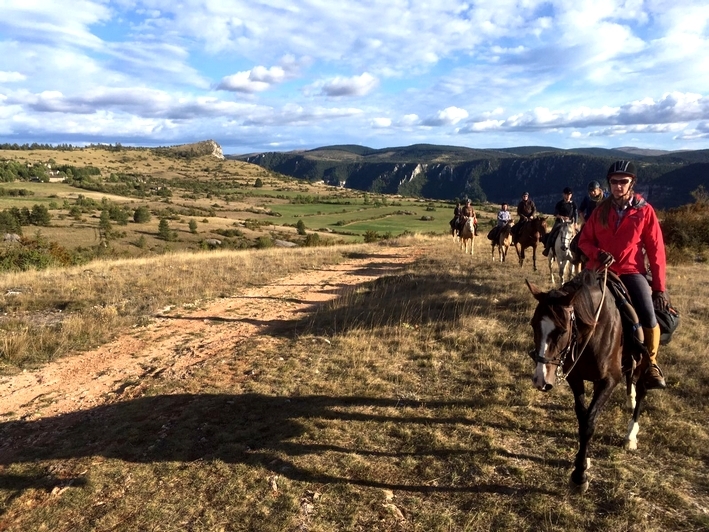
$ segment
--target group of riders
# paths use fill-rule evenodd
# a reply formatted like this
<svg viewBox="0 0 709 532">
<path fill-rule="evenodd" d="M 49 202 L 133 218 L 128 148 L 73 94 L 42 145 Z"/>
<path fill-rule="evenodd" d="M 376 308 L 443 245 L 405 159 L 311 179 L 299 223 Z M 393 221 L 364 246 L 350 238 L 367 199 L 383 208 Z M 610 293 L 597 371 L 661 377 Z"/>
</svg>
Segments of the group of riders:
<svg viewBox="0 0 709 532">
<path fill-rule="evenodd" d="M 643 362 L 647 367 L 644 374 L 644 381 L 647 389 L 666 388 L 664 376 L 657 362 L 661 334 L 655 311 L 667 311 L 670 305 L 666 284 L 666 261 L 664 241 L 655 210 L 634 188 L 637 182 L 637 171 L 633 162 L 621 160 L 613 163 L 607 173 L 608 192 L 604 192 L 598 180 L 588 183 L 588 194 L 578 207 L 573 199 L 573 191 L 568 187 L 563 190 L 563 197 L 555 206 L 553 228 L 543 237 L 544 253 L 547 257 L 562 223 L 572 223 L 575 229 L 582 224 L 571 245 L 571 249 L 582 254 L 586 268 L 600 270 L 607 269 L 619 277 L 626 289 L 642 330 L 647 354 Z M 524 192 L 517 208 L 518 221 L 511 229 L 513 243 L 517 244 L 523 225 L 538 215 L 536 207 L 528 192 Z M 499 231 L 513 220 L 507 204 L 503 203 L 497 215 L 497 224 L 487 236 L 495 242 Z M 457 204 L 451 226 L 461 218 L 473 216 L 477 233 L 477 219 L 469 199 L 464 207 Z"/>
</svg>

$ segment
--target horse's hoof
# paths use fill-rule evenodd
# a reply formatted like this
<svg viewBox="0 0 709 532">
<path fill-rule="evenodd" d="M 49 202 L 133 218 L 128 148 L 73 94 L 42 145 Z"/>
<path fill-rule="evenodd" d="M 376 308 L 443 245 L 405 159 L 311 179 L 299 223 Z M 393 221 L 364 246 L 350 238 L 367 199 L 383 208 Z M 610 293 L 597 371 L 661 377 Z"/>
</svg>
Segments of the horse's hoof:
<svg viewBox="0 0 709 532">
<path fill-rule="evenodd" d="M 626 439 L 625 441 L 624 448 L 629 451 L 636 451 L 638 447 L 637 440 L 630 440 Z"/>
<path fill-rule="evenodd" d="M 571 478 L 569 484 L 571 491 L 577 494 L 584 494 L 588 489 L 589 485 L 589 481 L 587 479 L 580 484 L 575 483 Z"/>
</svg>

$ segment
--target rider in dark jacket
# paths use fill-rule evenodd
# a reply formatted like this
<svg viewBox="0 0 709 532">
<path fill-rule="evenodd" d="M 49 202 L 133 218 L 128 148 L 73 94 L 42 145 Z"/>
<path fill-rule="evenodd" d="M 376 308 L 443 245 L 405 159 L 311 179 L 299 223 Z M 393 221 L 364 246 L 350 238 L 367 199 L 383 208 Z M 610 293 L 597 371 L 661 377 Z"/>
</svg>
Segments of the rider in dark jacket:
<svg viewBox="0 0 709 532">
<path fill-rule="evenodd" d="M 468 199 L 465 206 L 462 209 L 462 216 L 465 218 L 473 218 L 475 236 L 476 234 L 476 237 L 478 233 L 477 228 L 478 224 L 475 212 L 470 199 Z"/>
<path fill-rule="evenodd" d="M 513 226 L 511 232 L 514 242 L 516 243 L 520 230 L 525 222 L 533 218 L 536 214 L 536 207 L 533 200 L 529 199 L 529 192 L 524 192 L 517 208 L 517 215 L 520 217 L 518 223 Z"/>
<path fill-rule="evenodd" d="M 576 205 L 572 198 L 573 190 L 567 186 L 563 191 L 563 199 L 556 204 L 554 213 L 555 219 L 554 225 L 545 240 L 545 248 L 543 252 L 544 257 L 549 255 L 550 248 L 554 246 L 554 242 L 557 236 L 559 228 L 563 222 L 570 221 L 577 225 L 578 219 L 578 210 Z"/>
<path fill-rule="evenodd" d="M 584 197 L 579 207 L 579 213 L 584 224 L 590 217 L 595 207 L 607 197 L 608 197 L 608 193 L 603 191 L 599 182 L 597 181 L 591 181 L 588 185 L 588 195 Z"/>
</svg>

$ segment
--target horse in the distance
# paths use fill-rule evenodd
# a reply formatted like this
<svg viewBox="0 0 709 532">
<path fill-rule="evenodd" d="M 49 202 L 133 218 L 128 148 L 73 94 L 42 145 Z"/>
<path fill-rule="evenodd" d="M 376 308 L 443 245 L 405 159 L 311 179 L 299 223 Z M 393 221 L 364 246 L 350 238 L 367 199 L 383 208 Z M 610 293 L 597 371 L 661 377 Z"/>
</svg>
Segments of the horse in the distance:
<svg viewBox="0 0 709 532">
<path fill-rule="evenodd" d="M 512 243 L 512 237 L 511 235 L 512 223 L 508 222 L 503 226 L 496 229 L 496 233 L 492 239 L 492 260 L 495 260 L 495 253 L 497 249 L 499 261 L 501 262 L 505 262 L 507 253 Z"/>
<path fill-rule="evenodd" d="M 464 217 L 464 222 L 460 233 L 461 243 L 461 248 L 467 255 L 469 247 L 471 256 L 474 254 L 474 245 L 475 237 L 474 218 L 472 217 Z"/>
<path fill-rule="evenodd" d="M 536 217 L 523 223 L 522 223 L 514 243 L 519 260 L 520 266 L 523 266 L 525 258 L 525 248 L 532 247 L 533 270 L 537 271 L 536 260 L 536 250 L 540 243 L 542 238 L 547 232 L 546 217 Z"/>
<path fill-rule="evenodd" d="M 451 235 L 454 241 L 456 241 L 460 238 L 460 234 L 462 229 L 463 216 L 457 216 L 452 219 L 450 223 L 451 231 Z"/>
<path fill-rule="evenodd" d="M 580 265 L 570 247 L 572 241 L 576 234 L 575 224 L 571 221 L 562 221 L 555 240 L 550 247 L 549 260 L 549 267 L 552 286 L 555 284 L 554 267 L 554 262 L 557 262 L 560 280 L 562 285 L 581 270 Z"/>
<path fill-rule="evenodd" d="M 527 285 L 538 303 L 531 322 L 534 333 L 534 350 L 530 353 L 536 364 L 532 380 L 538 391 L 550 391 L 558 378 L 565 378 L 573 393 L 579 428 L 579 446 L 571 476 L 571 486 L 582 493 L 588 488 L 587 471 L 591 460 L 587 457 L 589 442 L 594 434 L 598 415 L 625 372 L 629 405 L 633 410 L 625 441 L 626 449 L 637 449 L 638 420 L 642 401 L 648 392 L 639 376 L 644 366 L 635 364 L 643 346 L 624 335 L 620 312 L 612 294 L 599 285 L 599 273 L 585 270 L 559 290 L 545 292 L 527 280 Z M 594 392 L 590 404 L 585 404 L 584 381 L 592 381 Z"/>
</svg>

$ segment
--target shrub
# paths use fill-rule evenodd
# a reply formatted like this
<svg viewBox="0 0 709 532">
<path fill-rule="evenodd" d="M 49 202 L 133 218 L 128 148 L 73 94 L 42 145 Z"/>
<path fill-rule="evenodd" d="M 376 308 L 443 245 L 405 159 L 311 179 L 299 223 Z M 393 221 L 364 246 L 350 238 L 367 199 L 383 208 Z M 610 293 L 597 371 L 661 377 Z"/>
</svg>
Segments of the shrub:
<svg viewBox="0 0 709 532">
<path fill-rule="evenodd" d="M 171 241 L 175 240 L 175 236 L 169 227 L 169 223 L 167 219 L 164 218 L 160 220 L 158 228 L 158 237 L 166 241 Z"/>
<path fill-rule="evenodd" d="M 709 246 L 709 203 L 700 201 L 673 209 L 660 214 L 663 236 L 667 246 L 672 246 L 682 249 L 689 249 L 698 251 L 705 247 Z"/>
<path fill-rule="evenodd" d="M 304 221 L 301 219 L 296 223 L 297 233 L 300 235 L 306 235 L 306 229 Z"/>
<path fill-rule="evenodd" d="M 370 243 L 378 241 L 380 237 L 378 233 L 377 232 L 372 230 L 369 230 L 365 232 L 364 237 L 364 242 L 366 243 Z"/>
<path fill-rule="evenodd" d="M 220 235 L 226 237 L 242 237 L 244 236 L 243 232 L 238 229 L 217 229 L 215 232 Z"/>
<path fill-rule="evenodd" d="M 134 211 L 133 218 L 134 222 L 139 223 L 146 223 L 150 221 L 151 215 L 150 211 L 147 206 L 140 206 Z"/>
<path fill-rule="evenodd" d="M 272 238 L 268 236 L 260 236 L 256 241 L 256 248 L 261 249 L 269 248 L 274 246 L 274 242 Z"/>
<path fill-rule="evenodd" d="M 23 239 L 20 246 L 11 246 L 0 250 L 0 271 L 24 271 L 32 269 L 44 269 L 51 266 L 68 266 L 79 262 L 67 249 L 54 242 L 50 242 L 39 236 L 34 239 Z"/>
<path fill-rule="evenodd" d="M 315 247 L 321 245 L 320 236 L 316 233 L 312 233 L 307 235 L 303 244 L 307 247 Z"/>
</svg>

